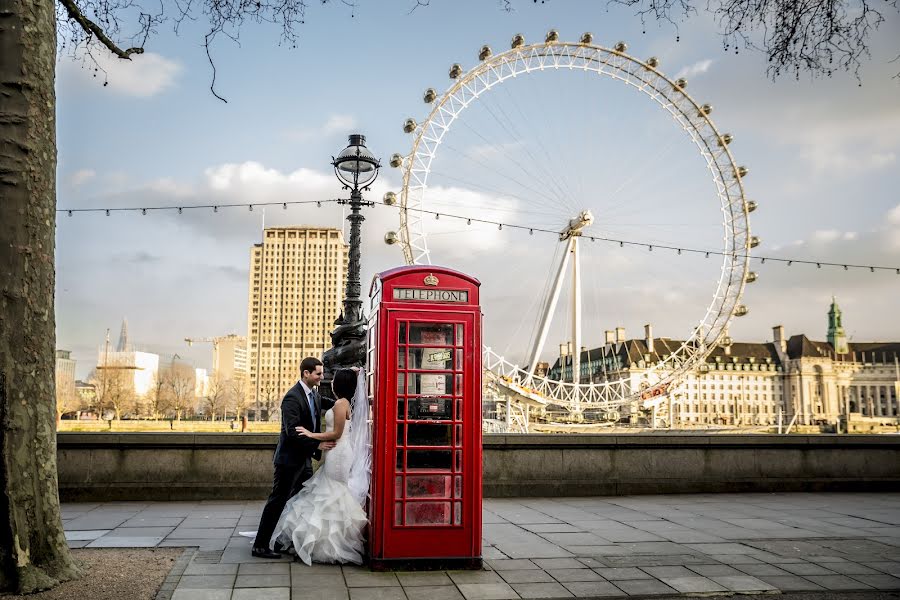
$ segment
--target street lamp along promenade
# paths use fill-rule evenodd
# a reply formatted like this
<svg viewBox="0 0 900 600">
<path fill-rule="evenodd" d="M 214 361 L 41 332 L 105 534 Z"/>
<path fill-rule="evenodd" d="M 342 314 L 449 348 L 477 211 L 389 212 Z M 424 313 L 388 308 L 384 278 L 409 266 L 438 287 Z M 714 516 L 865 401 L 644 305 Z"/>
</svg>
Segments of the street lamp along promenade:
<svg viewBox="0 0 900 600">
<path fill-rule="evenodd" d="M 349 261 L 345 294 L 341 313 L 335 323 L 336 327 L 331 333 L 332 347 L 323 354 L 324 375 L 319 394 L 332 397 L 330 384 L 336 371 L 342 368 L 365 366 L 366 326 L 362 309 L 360 273 L 360 238 L 361 224 L 365 219 L 361 212 L 362 206 L 372 206 L 374 202 L 362 200 L 362 192 L 367 191 L 378 175 L 380 162 L 365 145 L 365 135 L 353 134 L 349 136 L 349 143 L 332 162 L 336 176 L 346 190 L 351 192 L 349 200 L 339 200 L 339 204 L 349 204 L 351 211 L 347 218 L 350 223 Z"/>
</svg>

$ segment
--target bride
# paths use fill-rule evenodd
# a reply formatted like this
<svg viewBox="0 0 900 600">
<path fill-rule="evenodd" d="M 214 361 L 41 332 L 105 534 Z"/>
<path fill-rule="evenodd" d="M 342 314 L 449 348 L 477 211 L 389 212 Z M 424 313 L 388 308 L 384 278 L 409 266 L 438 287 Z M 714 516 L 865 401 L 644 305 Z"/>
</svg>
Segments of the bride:
<svg viewBox="0 0 900 600">
<path fill-rule="evenodd" d="M 317 471 L 287 503 L 275 530 L 276 543 L 286 548 L 293 547 L 297 557 L 309 566 L 312 562 L 362 564 L 364 535 L 364 528 L 367 522 L 364 506 L 369 484 L 371 464 L 367 418 L 368 406 L 364 372 L 342 368 L 336 373 L 332 382 L 332 389 L 336 402 L 325 414 L 325 431 L 321 433 L 312 432 L 301 426 L 295 428 L 300 435 L 321 441 L 336 441 L 336 446 L 325 454 Z"/>
</svg>

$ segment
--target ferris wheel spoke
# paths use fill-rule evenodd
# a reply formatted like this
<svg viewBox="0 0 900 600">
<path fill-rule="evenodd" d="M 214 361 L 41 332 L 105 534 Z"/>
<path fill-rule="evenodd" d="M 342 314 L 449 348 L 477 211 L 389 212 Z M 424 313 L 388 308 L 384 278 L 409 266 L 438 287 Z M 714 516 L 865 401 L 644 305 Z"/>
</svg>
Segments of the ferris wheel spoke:
<svg viewBox="0 0 900 600">
<path fill-rule="evenodd" d="M 558 179 L 558 174 L 566 172 L 564 170 L 555 168 L 554 161 L 547 149 L 547 145 L 543 141 L 543 136 L 538 133 L 541 128 L 539 125 L 534 128 L 536 133 L 535 137 L 538 149 L 543 156 L 543 159 L 538 159 L 531 151 L 527 144 L 523 145 L 523 149 L 531 158 L 536 169 L 538 169 L 545 177 L 554 182 L 557 189 L 561 190 L 565 187 Z M 513 95 L 506 86 L 500 86 L 506 94 L 509 102 L 515 108 L 519 114 L 522 123 L 534 122 L 524 115 L 518 103 Z M 568 209 L 573 213 L 577 212 L 573 193 L 571 189 L 567 189 L 567 193 L 563 193 L 560 198 Z M 502 112 L 502 105 L 497 104 Z"/>
<path fill-rule="evenodd" d="M 553 182 L 542 179 L 532 170 L 527 168 L 521 161 L 517 159 L 513 153 L 508 153 L 503 156 L 522 173 L 527 179 L 531 181 L 531 187 L 543 190 L 540 194 L 551 201 L 558 202 L 565 202 L 565 192 L 560 189 L 554 189 Z M 462 125 L 490 147 L 496 149 L 496 145 L 494 145 L 479 131 L 464 121 Z M 482 168 L 489 169 L 489 165 L 472 157 L 472 159 L 479 163 Z"/>
<path fill-rule="evenodd" d="M 514 184 L 520 188 L 540 197 L 544 198 L 544 200 L 553 203 L 558 198 L 549 191 L 538 189 L 531 185 L 525 183 L 516 177 L 498 169 L 493 172 L 504 179 Z M 447 148 L 466 159 L 472 164 L 477 166 L 480 170 L 489 168 L 481 161 L 458 149 L 445 144 Z M 528 201 L 539 205 L 539 201 L 531 199 Z"/>
</svg>

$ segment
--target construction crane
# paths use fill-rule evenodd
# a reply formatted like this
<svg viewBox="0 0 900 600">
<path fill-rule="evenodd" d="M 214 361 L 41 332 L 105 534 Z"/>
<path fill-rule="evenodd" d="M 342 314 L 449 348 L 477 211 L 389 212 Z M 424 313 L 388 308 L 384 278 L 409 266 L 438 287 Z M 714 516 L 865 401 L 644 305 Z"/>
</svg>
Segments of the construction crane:
<svg viewBox="0 0 900 600">
<path fill-rule="evenodd" d="M 220 338 L 216 337 L 203 337 L 201 338 L 184 338 L 184 340 L 188 345 L 189 347 L 196 343 L 212 343 L 215 350 L 218 344 Z"/>
</svg>

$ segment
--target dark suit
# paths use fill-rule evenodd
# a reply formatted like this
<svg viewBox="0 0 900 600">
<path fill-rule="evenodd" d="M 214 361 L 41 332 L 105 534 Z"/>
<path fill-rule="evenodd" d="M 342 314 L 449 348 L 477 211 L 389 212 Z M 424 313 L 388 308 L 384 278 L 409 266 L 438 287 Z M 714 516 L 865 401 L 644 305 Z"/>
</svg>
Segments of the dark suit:
<svg viewBox="0 0 900 600">
<path fill-rule="evenodd" d="M 298 435 L 295 428 L 301 425 L 310 431 L 316 432 L 320 431 L 320 421 L 323 404 L 330 408 L 334 402 L 328 399 L 320 399 L 319 394 L 313 393 L 315 410 L 311 413 L 306 394 L 299 380 L 286 394 L 281 405 L 281 429 L 279 441 L 274 456 L 274 474 L 272 491 L 263 510 L 254 547 L 267 548 L 276 526 L 287 501 L 301 490 L 303 483 L 312 476 L 312 458 L 321 459 L 320 441 Z"/>
</svg>

